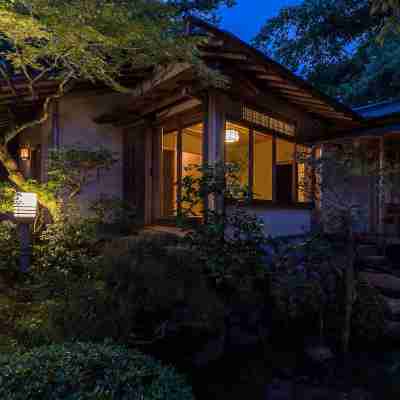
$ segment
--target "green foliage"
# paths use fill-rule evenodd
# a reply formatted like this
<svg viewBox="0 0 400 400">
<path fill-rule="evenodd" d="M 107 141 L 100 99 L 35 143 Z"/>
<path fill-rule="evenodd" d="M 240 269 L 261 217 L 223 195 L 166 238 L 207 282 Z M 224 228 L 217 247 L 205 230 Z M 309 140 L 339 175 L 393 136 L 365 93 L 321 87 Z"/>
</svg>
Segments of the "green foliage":
<svg viewBox="0 0 400 400">
<path fill-rule="evenodd" d="M 358 280 L 355 289 L 356 295 L 352 319 L 352 328 L 356 343 L 375 343 L 383 337 L 386 322 L 385 319 L 385 304 L 378 291 L 367 282 L 362 280 Z"/>
<path fill-rule="evenodd" d="M 0 222 L 0 275 L 4 276 L 7 275 L 14 274 L 18 271 L 19 253 L 19 242 L 17 232 L 17 228 L 15 224 L 9 221 Z"/>
<path fill-rule="evenodd" d="M 1 181 L 0 184 L 0 214 L 3 214 L 12 212 L 13 208 L 14 199 L 16 191 L 14 187 L 9 183 L 5 181 Z"/>
<path fill-rule="evenodd" d="M 81 146 L 74 146 L 52 149 L 49 153 L 49 160 L 47 189 L 59 198 L 65 198 L 72 199 L 82 191 L 82 189 L 98 179 L 101 172 L 109 170 L 114 164 L 117 161 L 110 150 L 103 148 L 85 148 Z"/>
<path fill-rule="evenodd" d="M 338 299 L 338 286 L 339 278 L 333 258 L 335 253 L 328 242 L 317 234 L 293 243 L 287 243 L 275 240 L 272 263 L 274 267 L 271 277 L 271 298 L 273 306 L 273 316 L 280 326 L 287 327 L 293 324 L 299 328 L 303 326 L 315 330 L 319 327 L 329 305 L 337 303 Z"/>
<path fill-rule="evenodd" d="M 97 233 L 97 224 L 90 219 L 81 217 L 72 211 L 67 211 L 55 222 L 49 225 L 41 234 L 34 248 L 34 255 L 35 273 L 40 274 L 44 274 L 57 272 L 72 278 L 80 278 L 86 276 L 90 273 L 91 267 L 97 265 L 99 258 L 99 253 L 96 244 L 98 242 Z"/>
<path fill-rule="evenodd" d="M 239 166 L 225 163 L 213 165 L 192 166 L 182 183 L 182 210 L 178 220 L 182 226 L 191 226 L 191 228 L 185 238 L 186 244 L 194 251 L 203 267 L 206 274 L 215 285 L 225 289 L 253 293 L 256 284 L 264 281 L 265 275 L 264 254 L 263 247 L 266 243 L 262 223 L 255 215 L 248 212 L 245 207 L 248 199 L 251 198 L 248 188 L 242 185 L 239 178 Z M 192 225 L 190 219 L 195 213 L 196 209 L 200 212 L 203 223 Z M 205 199 L 209 200 L 209 207 L 203 207 Z"/>
<path fill-rule="evenodd" d="M 400 56 L 397 50 L 399 41 L 398 32 L 387 32 L 384 45 L 377 41 L 378 35 L 387 14 L 379 12 L 371 13 L 371 0 L 326 0 L 320 1 L 306 0 L 296 5 L 282 8 L 278 15 L 268 20 L 254 41 L 261 50 L 309 80 L 317 87 L 328 94 L 354 105 L 364 104 L 375 101 L 384 100 L 398 96 L 398 75 Z"/>
<path fill-rule="evenodd" d="M 40 347 L 23 354 L 17 353 L 0 359 L 0 398 L 12 400 L 44 400 L 73 399 L 121 400 L 128 399 L 139 399 L 154 400 L 158 399 L 173 400 L 189 400 L 193 399 L 191 388 L 187 384 L 182 376 L 178 375 L 172 367 L 164 367 L 158 362 L 149 357 L 137 352 L 128 350 L 124 347 L 108 344 L 72 343 L 74 344 L 53 345 L 46 347 Z"/>
<path fill-rule="evenodd" d="M 105 232 L 108 232 L 127 235 L 133 232 L 136 222 L 136 214 L 137 216 L 136 208 L 129 203 L 119 198 L 105 195 L 101 195 L 98 199 L 90 203 L 90 211 L 94 213 L 94 220 L 99 222 L 99 228 Z"/>
<path fill-rule="evenodd" d="M 87 282 L 77 282 L 75 286 L 71 287 L 64 301 L 54 308 L 52 315 L 53 325 L 58 329 L 60 336 L 88 340 L 101 340 L 105 337 L 111 337 L 117 340 L 133 343 L 160 341 L 165 335 L 167 327 L 174 326 L 176 335 L 180 330 L 195 331 L 197 336 L 214 334 L 223 328 L 224 310 L 215 293 L 209 288 L 200 268 L 188 250 L 173 246 L 165 246 L 165 239 L 152 236 L 140 238 L 131 244 L 128 253 L 124 248 L 112 247 L 107 250 L 104 264 L 95 281 Z M 182 308 L 187 310 L 182 316 L 177 312 Z M 191 345 L 196 346 L 196 341 Z"/>
</svg>

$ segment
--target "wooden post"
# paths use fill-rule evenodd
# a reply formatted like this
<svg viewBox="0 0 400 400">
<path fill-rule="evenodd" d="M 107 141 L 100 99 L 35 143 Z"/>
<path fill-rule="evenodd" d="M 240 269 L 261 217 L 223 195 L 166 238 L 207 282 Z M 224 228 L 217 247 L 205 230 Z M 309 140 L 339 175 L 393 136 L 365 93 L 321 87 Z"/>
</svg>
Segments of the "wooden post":
<svg viewBox="0 0 400 400">
<path fill-rule="evenodd" d="M 152 161 L 152 166 L 151 170 L 152 176 L 152 223 L 161 217 L 161 210 L 163 195 L 163 181 L 162 176 L 163 154 L 162 148 L 163 146 L 163 132 L 161 128 L 155 128 L 153 132 L 152 153 L 153 156 Z"/>
<path fill-rule="evenodd" d="M 225 127 L 226 119 L 225 112 L 222 107 L 223 102 L 221 98 L 221 94 L 214 90 L 210 90 L 208 93 L 207 108 L 207 128 L 205 131 L 205 144 L 203 148 L 207 150 L 206 159 L 207 163 L 212 165 L 225 160 Z M 223 207 L 223 199 L 216 199 L 208 198 L 208 207 L 222 209 Z"/>
<path fill-rule="evenodd" d="M 145 185 L 144 204 L 145 208 L 144 213 L 144 221 L 145 225 L 151 224 L 153 221 L 153 209 L 152 205 L 153 193 L 153 165 L 152 167 L 153 159 L 153 142 L 155 134 L 155 129 L 150 125 L 146 130 L 144 139 L 145 165 Z"/>
<path fill-rule="evenodd" d="M 210 163 L 215 163 L 224 160 L 225 156 L 224 146 L 225 140 L 225 113 L 221 106 L 221 95 L 216 91 L 209 91 L 208 96 L 208 114 L 207 139 L 207 161 Z"/>
</svg>

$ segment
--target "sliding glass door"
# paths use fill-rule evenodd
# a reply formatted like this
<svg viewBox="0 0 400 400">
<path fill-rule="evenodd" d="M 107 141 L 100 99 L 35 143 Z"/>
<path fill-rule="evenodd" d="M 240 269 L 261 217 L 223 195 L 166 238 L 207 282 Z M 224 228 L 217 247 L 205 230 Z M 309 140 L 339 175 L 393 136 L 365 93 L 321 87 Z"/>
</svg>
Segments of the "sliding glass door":
<svg viewBox="0 0 400 400">
<path fill-rule="evenodd" d="M 189 174 L 196 174 L 195 166 L 200 166 L 203 162 L 202 150 L 203 148 L 203 123 L 198 123 L 177 131 L 163 133 L 162 150 L 163 181 L 162 184 L 162 213 L 163 217 L 170 217 L 176 215 L 180 206 L 186 206 L 181 202 L 182 196 L 181 197 L 182 190 L 181 186 L 182 178 Z M 194 210 L 195 214 L 200 211 L 199 206 Z"/>
</svg>

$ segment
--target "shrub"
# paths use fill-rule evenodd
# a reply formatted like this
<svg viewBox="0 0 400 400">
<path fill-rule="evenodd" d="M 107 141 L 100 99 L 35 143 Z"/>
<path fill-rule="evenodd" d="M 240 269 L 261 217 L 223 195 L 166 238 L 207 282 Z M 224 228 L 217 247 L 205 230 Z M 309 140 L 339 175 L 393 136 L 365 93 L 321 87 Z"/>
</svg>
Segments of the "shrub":
<svg viewBox="0 0 400 400">
<path fill-rule="evenodd" d="M 23 354 L 14 354 L 0 358 L 0 398 L 11 400 L 44 400 L 73 399 L 122 400 L 126 399 L 167 400 L 189 400 L 193 399 L 191 388 L 186 384 L 185 380 L 170 367 L 164 367 L 157 361 L 136 351 L 130 351 L 123 347 L 107 344 L 73 343 L 40 347 Z"/>
<path fill-rule="evenodd" d="M 75 214 L 67 213 L 58 220 L 52 224 L 48 225 L 46 229 L 42 232 L 39 239 L 36 243 L 34 250 L 35 266 L 35 272 L 39 272 L 50 273 L 57 272 L 74 277 L 80 278 L 90 273 L 91 267 L 97 265 L 99 253 L 97 234 L 97 224 L 91 220 L 83 218 Z"/>
<path fill-rule="evenodd" d="M 177 247 L 164 246 L 162 239 L 157 242 L 151 234 L 150 238 L 140 238 L 131 243 L 129 252 L 122 253 L 117 249 L 111 248 L 105 258 L 102 273 L 96 282 L 77 282 L 67 298 L 53 310 L 52 317 L 53 324 L 59 329 L 60 335 L 87 340 L 100 340 L 106 337 L 133 343 L 158 341 L 164 337 L 167 329 L 172 328 L 177 333 L 183 330 L 195 332 L 198 337 L 217 334 L 224 328 L 224 308 L 214 291 L 209 288 L 199 266 L 189 250 Z"/>
<path fill-rule="evenodd" d="M 263 230 L 263 224 L 255 215 L 248 212 L 245 207 L 248 200 L 251 196 L 247 187 L 243 186 L 239 178 L 240 167 L 234 164 L 218 163 L 214 165 L 193 166 L 189 167 L 182 183 L 183 194 L 182 199 L 183 208 L 178 220 L 182 225 L 190 228 L 185 238 L 186 242 L 203 266 L 203 271 L 212 282 L 223 292 L 228 295 L 249 294 L 253 297 L 259 285 L 263 286 L 265 282 L 264 247 L 266 240 Z M 201 207 L 206 198 L 214 198 L 216 203 L 224 202 L 228 206 L 212 207 Z M 200 211 L 203 222 L 191 227 L 191 217 Z"/>
<path fill-rule="evenodd" d="M 356 282 L 356 295 L 353 312 L 352 321 L 352 327 L 354 338 L 356 343 L 368 343 L 373 342 L 382 337 L 385 326 L 385 316 L 386 306 L 384 301 L 377 290 L 364 280 L 361 279 Z"/>
<path fill-rule="evenodd" d="M 18 270 L 19 254 L 19 242 L 17 233 L 17 229 L 15 224 L 9 221 L 0 222 L 0 272 L 3 276 L 13 274 Z"/>
<path fill-rule="evenodd" d="M 93 212 L 98 223 L 100 233 L 106 234 L 127 235 L 133 232 L 136 221 L 136 208 L 130 204 L 118 198 L 104 195 L 101 195 L 97 200 L 91 203 L 89 210 Z"/>
</svg>

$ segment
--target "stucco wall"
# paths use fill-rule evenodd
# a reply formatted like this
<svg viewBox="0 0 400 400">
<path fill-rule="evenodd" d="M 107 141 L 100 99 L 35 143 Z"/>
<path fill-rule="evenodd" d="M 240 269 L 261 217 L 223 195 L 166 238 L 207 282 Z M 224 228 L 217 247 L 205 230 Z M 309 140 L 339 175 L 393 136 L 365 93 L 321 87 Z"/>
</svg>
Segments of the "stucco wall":
<svg viewBox="0 0 400 400">
<path fill-rule="evenodd" d="M 74 94 L 67 96 L 60 101 L 59 108 L 60 145 L 64 147 L 73 146 L 80 146 L 93 149 L 103 147 L 113 152 L 113 156 L 118 160 L 108 171 L 101 171 L 95 179 L 89 186 L 85 188 L 80 196 L 83 204 L 87 203 L 95 199 L 101 194 L 122 198 L 123 194 L 123 179 L 122 154 L 123 139 L 122 130 L 111 125 L 100 125 L 93 120 L 113 108 L 122 100 L 122 96 L 117 94 L 107 95 L 84 95 Z"/>
<path fill-rule="evenodd" d="M 57 117 L 53 109 L 48 120 L 42 125 L 23 132 L 19 139 L 19 143 L 41 146 L 41 178 L 44 182 L 47 176 L 48 150 L 53 144 L 55 119 L 58 119 L 60 146 L 79 146 L 92 149 L 103 147 L 112 151 L 114 158 L 118 160 L 109 171 L 102 171 L 94 177 L 93 182 L 84 189 L 80 196 L 80 203 L 84 208 L 91 201 L 97 198 L 101 194 L 123 198 L 123 174 L 122 161 L 123 139 L 122 130 L 111 125 L 101 125 L 94 122 L 95 118 L 112 109 L 119 104 L 123 104 L 128 101 L 127 97 L 119 94 L 113 94 L 103 95 L 87 93 L 67 94 L 59 103 Z"/>
<path fill-rule="evenodd" d="M 312 211 L 308 209 L 293 209 L 287 208 L 283 207 L 275 208 L 249 207 L 248 210 L 251 213 L 256 215 L 264 224 L 264 231 L 265 235 L 275 237 L 289 236 L 302 235 L 309 232 L 311 228 L 312 216 Z"/>
</svg>

